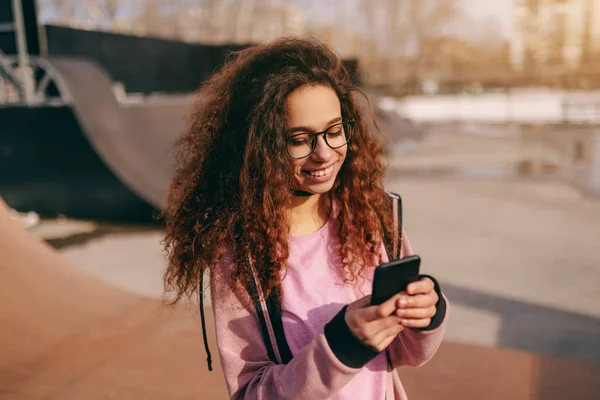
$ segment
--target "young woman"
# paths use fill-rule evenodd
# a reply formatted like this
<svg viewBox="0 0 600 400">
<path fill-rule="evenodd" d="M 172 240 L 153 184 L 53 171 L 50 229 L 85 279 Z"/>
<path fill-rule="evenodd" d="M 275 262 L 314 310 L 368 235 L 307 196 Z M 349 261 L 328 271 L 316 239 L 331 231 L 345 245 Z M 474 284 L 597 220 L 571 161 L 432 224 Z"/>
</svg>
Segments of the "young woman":
<svg viewBox="0 0 600 400">
<path fill-rule="evenodd" d="M 165 243 L 170 262 L 165 275 L 166 289 L 175 291 L 176 299 L 202 291 L 204 273 L 210 270 L 210 285 L 220 359 L 231 399 L 406 399 L 406 395 L 394 368 L 401 366 L 419 366 L 431 358 L 442 340 L 447 304 L 434 279 L 426 276 L 380 306 L 369 306 L 374 267 L 389 260 L 382 238 L 394 227 L 388 197 L 384 190 L 380 141 L 367 128 L 367 122 L 352 97 L 356 90 L 338 57 L 324 45 L 313 40 L 284 39 L 240 51 L 200 89 L 189 132 L 180 141 L 179 165 L 164 209 L 167 232 Z M 286 363 L 265 339 L 259 315 L 274 300 L 279 313 L 291 355 Z M 404 234 L 402 257 L 413 253 Z"/>
</svg>

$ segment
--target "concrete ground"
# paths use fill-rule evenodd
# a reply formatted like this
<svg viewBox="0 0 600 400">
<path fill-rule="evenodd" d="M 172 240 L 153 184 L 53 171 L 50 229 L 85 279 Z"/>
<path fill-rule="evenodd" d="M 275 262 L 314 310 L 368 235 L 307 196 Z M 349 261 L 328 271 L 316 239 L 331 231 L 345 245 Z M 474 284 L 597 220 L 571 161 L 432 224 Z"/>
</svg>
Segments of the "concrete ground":
<svg viewBox="0 0 600 400">
<path fill-rule="evenodd" d="M 600 281 L 600 200 L 584 196 L 566 183 L 499 174 L 415 174 L 415 166 L 460 164 L 485 167 L 487 153 L 494 165 L 514 163 L 513 157 L 496 157 L 500 145 L 509 150 L 516 140 L 509 134 L 505 138 L 473 134 L 456 135 L 452 141 L 446 135 L 437 133 L 414 146 L 410 152 L 391 160 L 388 188 L 401 194 L 404 200 L 405 225 L 414 249 L 423 258 L 423 270 L 438 277 L 453 307 L 446 338 L 453 341 L 497 347 L 531 350 L 541 354 L 571 357 L 600 363 L 600 290 L 596 287 Z M 165 263 L 160 244 L 163 234 L 158 228 L 101 224 L 87 221 L 45 220 L 31 231 L 45 239 L 75 264 L 104 280 L 129 291 L 153 297 L 162 296 L 161 278 Z"/>
</svg>

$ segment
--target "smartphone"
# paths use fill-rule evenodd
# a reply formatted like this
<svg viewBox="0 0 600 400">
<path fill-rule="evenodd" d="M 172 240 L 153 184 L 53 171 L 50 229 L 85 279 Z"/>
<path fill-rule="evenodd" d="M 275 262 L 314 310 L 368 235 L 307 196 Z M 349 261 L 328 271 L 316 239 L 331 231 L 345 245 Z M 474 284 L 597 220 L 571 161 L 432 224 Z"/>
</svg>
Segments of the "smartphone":
<svg viewBox="0 0 600 400">
<path fill-rule="evenodd" d="M 418 280 L 421 260 L 418 255 L 414 255 L 405 258 L 394 260 L 376 267 L 374 275 L 373 288 L 371 300 L 371 305 L 378 305 L 384 302 L 398 293 L 406 290 L 406 288 L 410 283 Z"/>
</svg>

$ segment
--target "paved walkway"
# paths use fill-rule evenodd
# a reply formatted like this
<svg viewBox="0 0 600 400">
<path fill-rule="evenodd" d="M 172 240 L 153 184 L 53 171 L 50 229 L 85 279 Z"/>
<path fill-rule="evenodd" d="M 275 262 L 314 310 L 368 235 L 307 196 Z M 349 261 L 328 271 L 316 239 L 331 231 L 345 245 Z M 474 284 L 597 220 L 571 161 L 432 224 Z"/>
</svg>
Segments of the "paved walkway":
<svg viewBox="0 0 600 400">
<path fill-rule="evenodd" d="M 214 363 L 215 372 L 208 372 L 205 367 L 199 322 L 193 308 L 184 304 L 172 309 L 164 308 L 158 300 L 132 294 L 105 283 L 74 266 L 24 229 L 0 204 L 0 272 L 3 278 L 0 282 L 0 354 L 0 397 L 4 399 L 104 399 L 108 398 L 185 399 L 197 398 L 220 399 L 227 397 L 218 359 Z M 412 399 L 430 399 L 593 399 L 600 390 L 600 365 L 538 355 L 528 352 L 482 347 L 445 341 L 434 359 L 422 368 L 404 368 L 399 371 Z M 207 319 L 210 345 L 216 350 L 212 315 L 208 312 Z"/>
</svg>

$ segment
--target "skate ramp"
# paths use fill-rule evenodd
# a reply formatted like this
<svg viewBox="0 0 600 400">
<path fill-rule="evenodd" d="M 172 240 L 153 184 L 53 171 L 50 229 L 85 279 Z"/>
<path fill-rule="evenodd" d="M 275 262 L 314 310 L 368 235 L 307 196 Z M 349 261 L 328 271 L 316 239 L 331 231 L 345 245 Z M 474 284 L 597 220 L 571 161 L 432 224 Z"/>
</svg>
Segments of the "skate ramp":
<svg viewBox="0 0 600 400">
<path fill-rule="evenodd" d="M 214 353 L 215 372 L 207 372 L 199 319 L 194 306 L 164 307 L 160 301 L 131 294 L 104 283 L 71 265 L 51 248 L 22 227 L 20 221 L 12 217 L 0 198 L 0 345 L 0 399 L 104 399 L 111 398 L 134 399 L 221 399 L 227 396 L 216 351 L 212 313 L 207 311 L 209 341 Z M 412 399 L 551 399 L 594 399 L 600 392 L 600 366 L 566 359 L 544 357 L 522 351 L 480 347 L 455 343 L 444 343 L 433 360 L 421 368 L 401 368 L 399 372 L 408 393 Z"/>
<path fill-rule="evenodd" d="M 4 204 L 0 205 L 0 327 L 0 399 L 105 399 L 109 398 L 132 399 L 159 399 L 224 398 L 226 393 L 222 376 L 217 373 L 207 374 L 199 320 L 194 307 L 165 308 L 159 301 L 127 293 L 97 280 L 71 265 L 46 244 L 39 241 L 21 226 L 19 221 L 10 216 Z M 216 346 L 211 329 L 209 339 L 214 350 Z M 218 359 L 214 368 L 219 369 Z"/>
<path fill-rule="evenodd" d="M 113 82 L 100 66 L 88 60 L 52 58 L 48 61 L 55 68 L 68 91 L 72 101 L 71 105 L 79 122 L 83 133 L 96 150 L 97 154 L 119 179 L 139 196 L 150 204 L 160 207 L 166 194 L 174 170 L 172 148 L 175 141 L 184 131 L 183 117 L 188 104 L 181 101 L 169 104 L 164 102 L 135 104 L 128 107 L 121 107 L 114 95 L 112 88 Z"/>
</svg>

